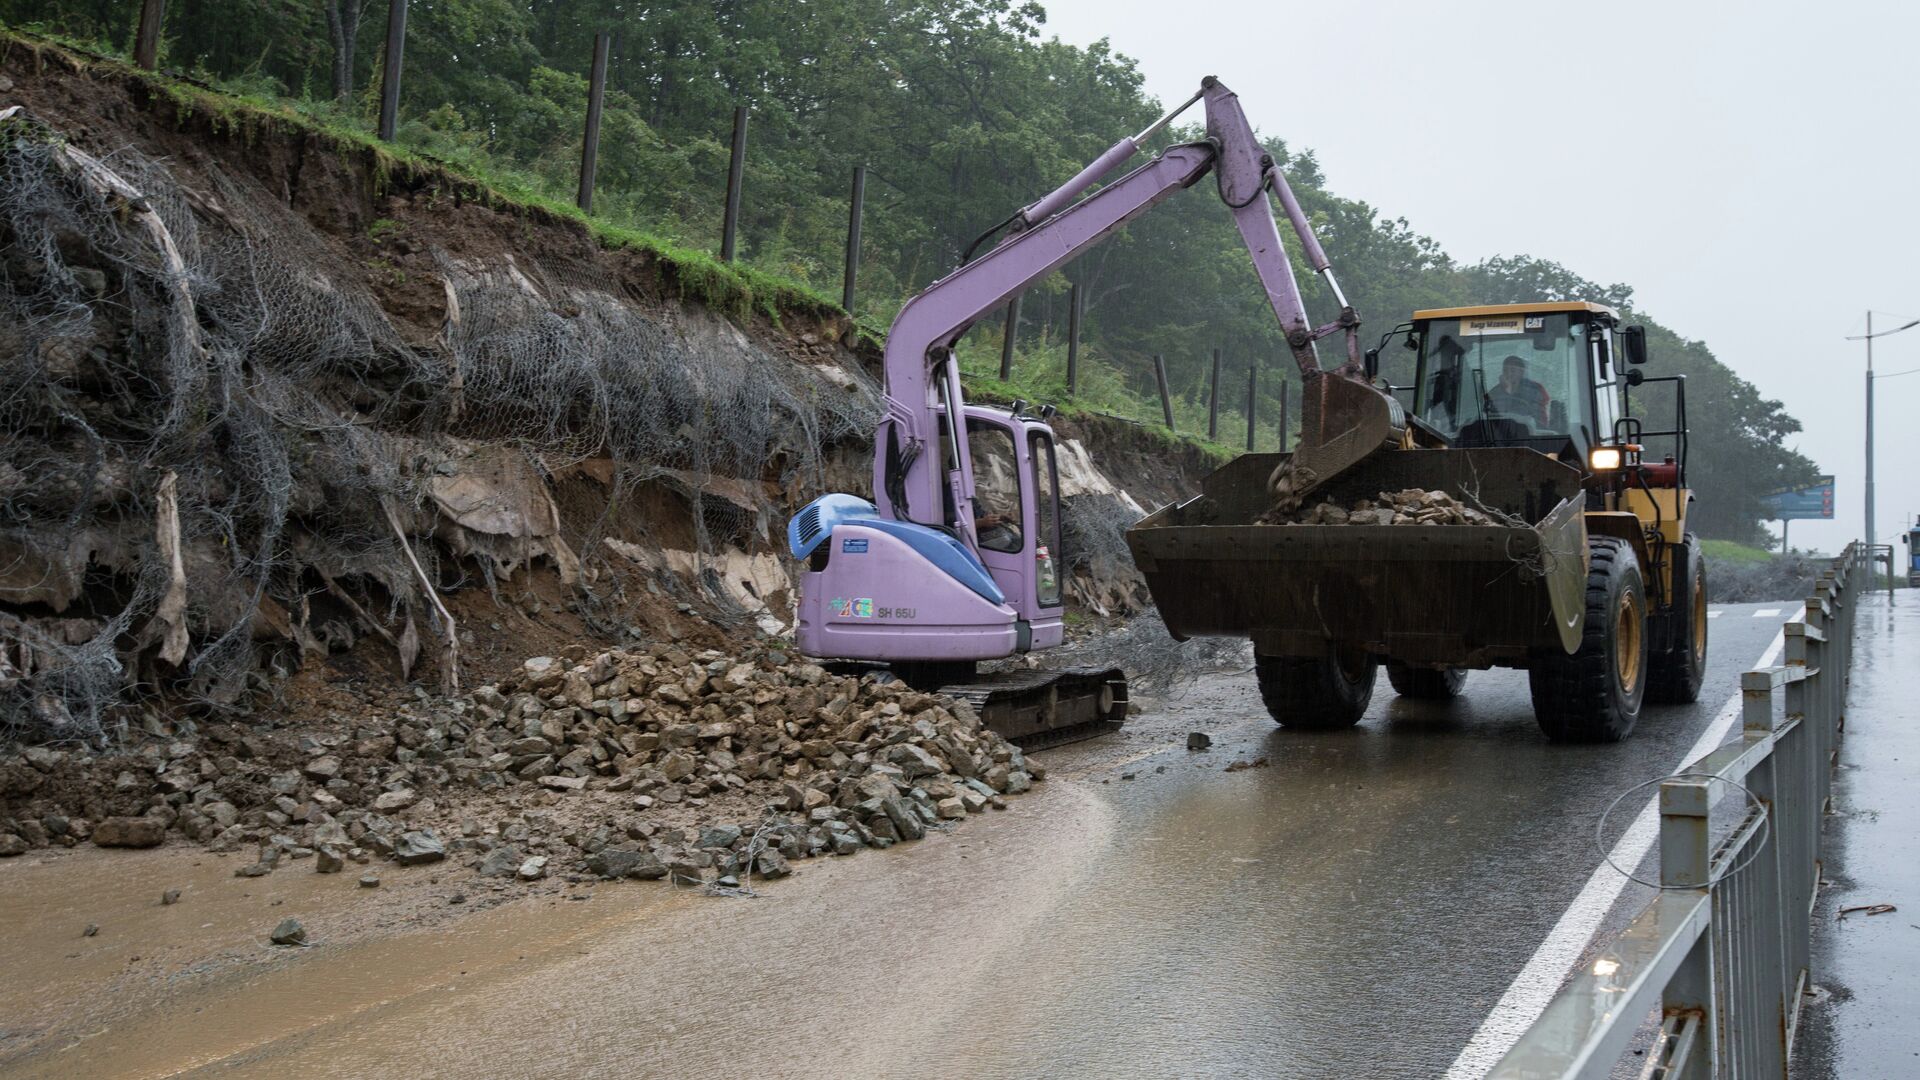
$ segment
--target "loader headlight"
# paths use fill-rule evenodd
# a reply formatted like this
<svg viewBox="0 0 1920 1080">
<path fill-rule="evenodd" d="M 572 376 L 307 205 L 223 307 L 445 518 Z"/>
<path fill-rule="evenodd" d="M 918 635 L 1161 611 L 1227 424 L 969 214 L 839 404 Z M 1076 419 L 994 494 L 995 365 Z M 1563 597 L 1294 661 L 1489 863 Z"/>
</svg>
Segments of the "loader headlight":
<svg viewBox="0 0 1920 1080">
<path fill-rule="evenodd" d="M 1600 446 L 1592 449 L 1590 453 L 1590 467 L 1597 472 L 1617 470 L 1621 467 L 1623 460 L 1622 448 L 1610 446 Z"/>
</svg>

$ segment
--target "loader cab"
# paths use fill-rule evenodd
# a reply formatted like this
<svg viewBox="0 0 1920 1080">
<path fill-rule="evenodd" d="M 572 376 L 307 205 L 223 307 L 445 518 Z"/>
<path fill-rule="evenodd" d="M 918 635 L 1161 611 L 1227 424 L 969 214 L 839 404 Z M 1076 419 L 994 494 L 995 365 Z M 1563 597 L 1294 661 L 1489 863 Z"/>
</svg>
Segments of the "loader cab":
<svg viewBox="0 0 1920 1080">
<path fill-rule="evenodd" d="M 1043 417 L 1029 414 L 1025 402 L 1015 402 L 1012 408 L 980 405 L 964 405 L 967 450 L 974 486 L 973 524 L 980 559 L 1019 615 L 1019 651 L 1056 645 L 1064 641 L 1061 512 L 1058 463 L 1053 432 Z M 1042 406 L 1035 411 L 1050 415 L 1053 409 Z"/>
<path fill-rule="evenodd" d="M 1614 349 L 1618 313 L 1602 305 L 1584 302 L 1557 302 L 1422 310 L 1414 314 L 1410 340 L 1418 354 L 1413 412 L 1458 448 L 1522 446 L 1583 467 L 1594 447 L 1609 441 L 1623 412 L 1624 360 Z"/>
</svg>

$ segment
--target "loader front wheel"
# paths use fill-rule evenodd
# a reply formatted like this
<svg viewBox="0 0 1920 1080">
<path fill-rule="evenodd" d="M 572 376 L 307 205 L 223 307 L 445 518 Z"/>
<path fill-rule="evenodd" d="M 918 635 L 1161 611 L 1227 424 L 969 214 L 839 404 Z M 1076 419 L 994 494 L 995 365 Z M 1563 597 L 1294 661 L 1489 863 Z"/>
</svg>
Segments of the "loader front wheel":
<svg viewBox="0 0 1920 1080">
<path fill-rule="evenodd" d="M 1460 668 L 1435 669 L 1409 666 L 1389 660 L 1385 665 L 1390 685 L 1399 696 L 1420 700 L 1451 700 L 1461 693 L 1467 678 L 1467 669 Z"/>
<path fill-rule="evenodd" d="M 1529 682 L 1537 723 L 1549 739 L 1558 742 L 1581 743 L 1617 742 L 1627 737 L 1635 727 L 1649 682 L 1648 602 L 1637 558 L 1626 541 L 1609 537 L 1590 537 L 1584 628 L 1578 649 L 1571 656 L 1556 648 L 1536 653 L 1530 661 Z"/>
<path fill-rule="evenodd" d="M 1377 675 L 1378 660 L 1364 652 L 1344 651 L 1329 657 L 1286 657 L 1256 656 L 1255 671 L 1263 702 L 1274 720 L 1284 727 L 1311 731 L 1336 730 L 1353 726 L 1362 718 L 1371 699 Z"/>
<path fill-rule="evenodd" d="M 1648 700 L 1659 704 L 1688 704 L 1698 699 L 1706 668 L 1709 618 L 1705 566 L 1698 537 L 1688 534 L 1672 556 L 1675 560 L 1675 598 L 1671 611 L 1661 617 L 1664 625 L 1659 648 L 1651 657 L 1651 678 L 1648 689 Z"/>
</svg>

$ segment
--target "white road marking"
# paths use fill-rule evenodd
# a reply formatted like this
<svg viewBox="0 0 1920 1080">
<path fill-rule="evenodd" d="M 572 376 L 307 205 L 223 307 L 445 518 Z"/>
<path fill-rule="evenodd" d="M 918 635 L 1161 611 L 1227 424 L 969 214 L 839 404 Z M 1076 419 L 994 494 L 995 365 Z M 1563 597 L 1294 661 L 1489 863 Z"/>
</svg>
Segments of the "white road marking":
<svg viewBox="0 0 1920 1080">
<path fill-rule="evenodd" d="M 1753 612 L 1752 617 L 1759 618 L 1779 617 L 1783 614 L 1783 610 L 1778 608 L 1763 608 Z"/>
<path fill-rule="evenodd" d="M 1542 1014 L 1627 884 L 1628 878 L 1604 863 L 1598 866 L 1445 1074 L 1446 1080 L 1479 1080 L 1493 1067 Z M 1650 798 L 1610 852 L 1613 864 L 1637 868 L 1658 839 L 1657 795 Z M 1718 746 L 1739 717 L 1743 698 L 1737 690 L 1672 771 L 1680 770 Z M 1784 626 L 1752 668 L 1772 666 L 1784 648 Z"/>
</svg>

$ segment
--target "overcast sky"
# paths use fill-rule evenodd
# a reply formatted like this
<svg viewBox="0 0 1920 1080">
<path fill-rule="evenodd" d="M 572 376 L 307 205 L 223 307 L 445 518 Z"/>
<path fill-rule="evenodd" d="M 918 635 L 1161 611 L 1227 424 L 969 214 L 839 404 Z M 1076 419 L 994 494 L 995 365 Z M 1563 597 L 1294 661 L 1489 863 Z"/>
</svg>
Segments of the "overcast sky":
<svg viewBox="0 0 1920 1080">
<path fill-rule="evenodd" d="M 1839 480 L 1835 522 L 1794 522 L 1793 544 L 1833 548 L 1862 533 L 1864 346 L 1845 337 L 1863 332 L 1865 309 L 1875 309 L 1876 331 L 1920 317 L 1920 4 L 1913 0 L 1725 3 L 1696 0 L 1594 4 L 1468 0 L 1452 3 L 1351 0 L 1335 3 L 1046 0 L 1049 33 L 1080 46 L 1104 37 L 1141 64 L 1148 90 L 1168 103 L 1184 99 L 1208 73 L 1228 83 L 1260 130 L 1315 151 L 1334 191 L 1406 219 L 1462 261 L 1518 253 L 1554 260 L 1594 281 L 1631 283 L 1640 309 L 1686 336 L 1705 340 L 1717 356 L 1804 422 L 1795 445 Z M 1920 374 L 1877 382 L 1877 531 L 1887 541 L 1920 511 Z M 1920 328 L 1875 342 L 1876 371 L 1920 369 Z M 1405 312 L 1361 312 L 1372 323 L 1397 321 Z"/>
</svg>

